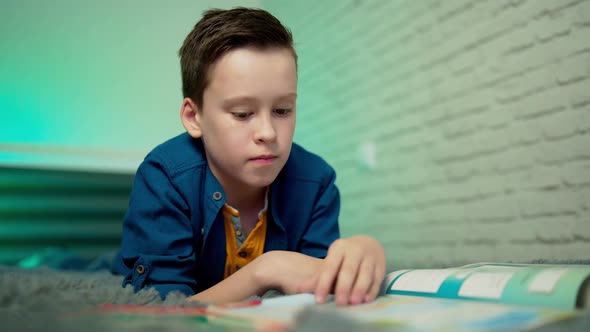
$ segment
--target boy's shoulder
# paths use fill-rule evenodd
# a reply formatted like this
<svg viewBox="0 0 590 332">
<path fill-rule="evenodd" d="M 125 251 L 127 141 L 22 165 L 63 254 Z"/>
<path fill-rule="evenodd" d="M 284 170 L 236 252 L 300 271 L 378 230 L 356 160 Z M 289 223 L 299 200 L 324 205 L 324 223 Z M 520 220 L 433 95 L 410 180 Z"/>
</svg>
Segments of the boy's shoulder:
<svg viewBox="0 0 590 332">
<path fill-rule="evenodd" d="M 146 160 L 151 160 L 161 164 L 170 172 L 174 173 L 196 167 L 204 166 L 207 163 L 203 145 L 201 140 L 192 138 L 188 133 L 184 132 L 158 145 L 146 156 Z"/>
<path fill-rule="evenodd" d="M 282 171 L 282 176 L 289 180 L 293 180 L 319 182 L 324 182 L 327 178 L 331 178 L 335 176 L 335 171 L 323 158 L 318 155 L 307 150 L 301 146 L 295 143 L 293 143 L 289 158 Z"/>
</svg>

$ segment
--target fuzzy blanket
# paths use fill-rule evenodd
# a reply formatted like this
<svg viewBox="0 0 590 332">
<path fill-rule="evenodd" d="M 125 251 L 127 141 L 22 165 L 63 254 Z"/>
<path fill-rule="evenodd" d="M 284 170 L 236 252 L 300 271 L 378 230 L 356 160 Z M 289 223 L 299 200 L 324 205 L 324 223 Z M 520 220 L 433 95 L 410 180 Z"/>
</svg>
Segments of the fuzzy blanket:
<svg viewBox="0 0 590 332">
<path fill-rule="evenodd" d="M 87 332 L 98 331 L 165 331 L 228 330 L 219 326 L 212 326 L 193 319 L 168 319 L 144 317 L 133 319 L 111 315 L 103 315 L 91 314 L 97 306 L 105 303 L 154 305 L 161 306 L 203 306 L 203 304 L 186 302 L 183 295 L 173 293 L 163 301 L 154 289 L 149 289 L 134 293 L 131 287 L 121 288 L 122 278 L 106 272 L 74 272 L 60 271 L 48 268 L 24 269 L 13 267 L 0 266 L 0 331 L 83 331 Z M 367 330 L 346 317 L 334 314 L 319 313 L 307 309 L 297 318 L 296 331 L 337 331 L 341 332 Z M 538 329 L 538 332 L 573 331 L 586 332 L 590 330 L 590 311 L 589 314 L 577 320 L 563 322 Z"/>
</svg>

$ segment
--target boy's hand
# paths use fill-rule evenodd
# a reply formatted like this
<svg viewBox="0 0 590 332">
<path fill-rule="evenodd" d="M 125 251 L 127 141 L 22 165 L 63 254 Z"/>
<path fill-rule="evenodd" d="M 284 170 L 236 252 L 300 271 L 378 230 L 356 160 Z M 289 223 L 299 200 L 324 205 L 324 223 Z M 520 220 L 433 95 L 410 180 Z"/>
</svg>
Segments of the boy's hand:
<svg viewBox="0 0 590 332">
<path fill-rule="evenodd" d="M 385 274 L 386 263 L 385 252 L 381 244 L 376 240 L 367 236 L 355 236 L 349 238 L 336 240 L 329 248 L 328 253 L 315 275 L 300 286 L 299 291 L 304 292 L 314 291 L 317 303 L 325 303 L 328 292 L 334 291 L 336 303 L 340 305 L 357 304 L 374 300 L 378 293 Z"/>
<path fill-rule="evenodd" d="M 293 294 L 297 292 L 300 285 L 306 280 L 310 279 L 318 270 L 322 263 L 322 259 L 311 257 L 297 252 L 279 251 L 270 251 L 258 257 L 253 261 L 242 268 L 235 273 L 213 286 L 189 298 L 189 300 L 211 303 L 229 303 L 244 300 L 254 295 L 263 295 L 267 290 L 275 289 L 287 294 Z"/>
<path fill-rule="evenodd" d="M 319 269 L 323 260 L 296 252 L 286 251 L 270 251 L 258 258 L 253 262 L 259 264 L 256 268 L 255 277 L 256 282 L 261 285 L 264 291 L 274 289 L 286 294 L 294 294 L 299 292 L 301 284 L 315 275 Z"/>
</svg>

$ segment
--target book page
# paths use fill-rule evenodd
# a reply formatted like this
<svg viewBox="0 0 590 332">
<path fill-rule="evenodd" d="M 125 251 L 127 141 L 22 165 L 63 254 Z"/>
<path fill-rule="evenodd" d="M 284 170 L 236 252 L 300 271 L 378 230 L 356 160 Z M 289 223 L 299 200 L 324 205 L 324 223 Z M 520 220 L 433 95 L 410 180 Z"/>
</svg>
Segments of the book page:
<svg viewBox="0 0 590 332">
<path fill-rule="evenodd" d="M 561 278 L 568 270 L 565 268 L 554 268 L 539 272 L 532 280 L 529 285 L 529 292 L 534 293 L 552 293 L 557 283 Z"/>
<path fill-rule="evenodd" d="M 438 292 L 441 285 L 450 274 L 454 273 L 454 270 L 413 270 L 405 273 L 398 277 L 390 287 L 390 290 L 419 292 L 434 293 Z"/>
<path fill-rule="evenodd" d="M 458 295 L 462 297 L 468 297 L 492 299 L 500 299 L 508 282 L 514 274 L 510 272 L 474 272 L 465 278 L 459 290 Z"/>
<path fill-rule="evenodd" d="M 406 270 L 394 278 L 386 293 L 396 295 L 408 295 L 455 299 L 467 299 L 478 301 L 512 304 L 540 306 L 568 309 L 572 309 L 588 301 L 577 301 L 578 295 L 582 288 L 584 281 L 590 278 L 590 266 L 580 265 L 507 264 L 480 263 L 453 269 L 440 269 Z M 585 287 L 582 291 L 587 292 Z"/>
<path fill-rule="evenodd" d="M 400 271 L 395 271 L 390 273 L 386 275 L 383 282 L 382 283 L 380 291 L 380 295 L 384 295 L 386 293 L 390 286 L 392 282 L 393 281 L 400 275 L 411 270 L 398 270 Z"/>
<path fill-rule="evenodd" d="M 253 324 L 262 327 L 274 326 L 293 327 L 297 328 L 295 317 L 306 308 L 310 308 L 319 314 L 324 313 L 340 314 L 343 320 L 350 320 L 383 330 L 392 329 L 400 329 L 404 331 L 454 331 L 459 332 L 516 331 L 520 331 L 540 326 L 547 323 L 569 318 L 575 317 L 576 311 L 570 311 L 474 302 L 410 296 L 389 295 L 379 297 L 374 302 L 351 306 L 338 306 L 333 302 L 320 305 L 310 303 L 311 297 L 306 298 L 306 294 L 287 296 L 277 299 L 263 300 L 262 305 L 255 307 L 233 309 L 225 314 L 236 315 L 243 319 L 247 318 L 260 324 Z"/>
</svg>

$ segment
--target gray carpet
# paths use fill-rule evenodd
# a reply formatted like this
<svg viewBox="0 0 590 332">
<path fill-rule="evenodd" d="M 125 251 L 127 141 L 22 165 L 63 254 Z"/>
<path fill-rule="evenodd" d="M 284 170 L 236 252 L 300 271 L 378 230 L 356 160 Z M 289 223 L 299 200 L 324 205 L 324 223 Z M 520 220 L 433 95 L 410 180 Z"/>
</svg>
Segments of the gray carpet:
<svg viewBox="0 0 590 332">
<path fill-rule="evenodd" d="M 102 315 L 83 314 L 104 303 L 170 306 L 199 306 L 204 304 L 186 302 L 184 296 L 175 292 L 162 301 L 155 290 L 149 289 L 134 293 L 130 287 L 123 289 L 121 285 L 122 278 L 106 272 L 73 272 L 59 271 L 47 268 L 28 269 L 0 266 L 0 331 L 141 331 L 222 331 L 227 329 L 209 324 L 199 324 L 195 321 L 178 319 L 174 320 L 141 318 L 135 319 L 120 319 L 106 318 Z M 301 331 L 323 331 L 327 330 L 344 332 L 361 330 L 361 326 L 343 316 L 316 312 L 307 309 L 300 315 L 296 330 Z M 538 332 L 572 331 L 581 332 L 590 331 L 590 314 L 579 319 L 541 328 Z"/>
<path fill-rule="evenodd" d="M 122 277 L 114 276 L 107 272 L 76 272 L 60 271 L 48 268 L 24 269 L 14 267 L 0 266 L 0 331 L 82 331 L 86 332 L 99 331 L 140 331 L 144 332 L 171 331 L 227 331 L 227 327 L 211 325 L 188 319 L 169 319 L 142 317 L 135 319 L 114 319 L 109 316 L 91 314 L 97 306 L 106 303 L 193 307 L 205 304 L 187 302 L 185 296 L 179 293 L 172 293 L 163 301 L 153 288 L 134 293 L 131 287 L 121 288 Z M 319 314 L 308 310 L 301 313 L 296 327 L 296 331 L 317 331 L 336 330 L 344 332 L 361 330 L 360 325 L 337 314 Z M 277 296 L 277 293 L 268 293 L 268 297 Z M 235 330 L 244 331 L 243 327 Z"/>
</svg>

